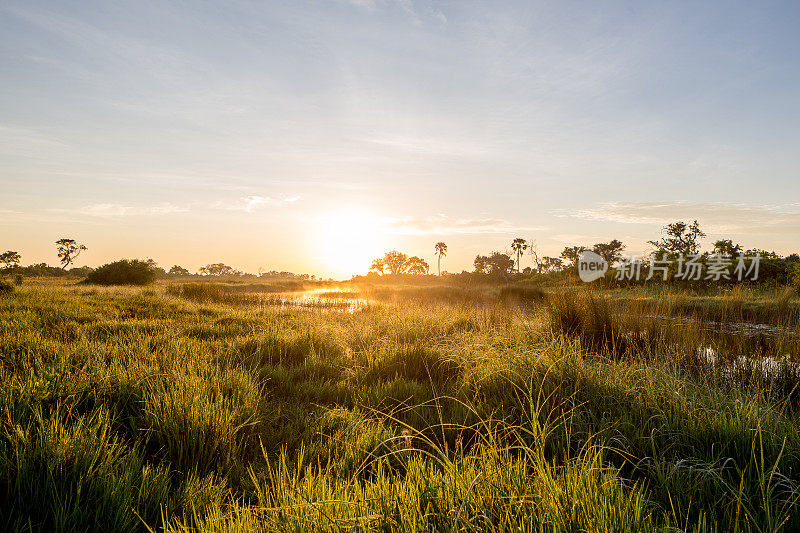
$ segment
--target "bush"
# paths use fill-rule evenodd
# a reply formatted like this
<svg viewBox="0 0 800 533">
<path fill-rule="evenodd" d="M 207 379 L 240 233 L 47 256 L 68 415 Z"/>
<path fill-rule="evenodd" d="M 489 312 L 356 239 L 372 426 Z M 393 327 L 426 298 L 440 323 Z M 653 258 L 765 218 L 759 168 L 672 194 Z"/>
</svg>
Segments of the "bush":
<svg viewBox="0 0 800 533">
<path fill-rule="evenodd" d="M 151 265 L 144 261 L 136 260 L 126 260 L 124 259 L 104 265 L 91 272 L 87 275 L 86 282 L 105 285 L 145 285 L 154 281 L 156 274 Z"/>
<path fill-rule="evenodd" d="M 24 285 L 23 284 L 23 276 L 19 274 L 16 274 L 14 278 L 14 284 L 18 286 Z"/>
<path fill-rule="evenodd" d="M 13 293 L 14 292 L 14 288 L 10 283 L 0 280 L 0 295 Z"/>
<path fill-rule="evenodd" d="M 793 266 L 791 282 L 794 287 L 798 289 L 800 289 L 800 264 L 797 264 Z"/>
</svg>

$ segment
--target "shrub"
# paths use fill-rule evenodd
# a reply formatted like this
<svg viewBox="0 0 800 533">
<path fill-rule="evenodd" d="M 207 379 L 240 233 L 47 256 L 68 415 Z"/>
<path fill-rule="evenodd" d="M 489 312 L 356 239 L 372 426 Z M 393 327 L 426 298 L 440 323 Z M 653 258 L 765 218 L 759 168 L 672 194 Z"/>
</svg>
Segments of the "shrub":
<svg viewBox="0 0 800 533">
<path fill-rule="evenodd" d="M 23 284 L 23 277 L 21 274 L 17 274 L 14 278 L 14 284 L 18 286 L 24 285 Z"/>
<path fill-rule="evenodd" d="M 800 289 L 800 264 L 797 264 L 793 266 L 792 275 L 791 281 L 793 286 L 798 289 Z"/>
<path fill-rule="evenodd" d="M 136 260 L 126 260 L 124 259 L 104 265 L 89 273 L 86 279 L 87 283 L 92 283 L 106 285 L 145 285 L 154 281 L 156 274 L 151 265 L 144 261 Z"/>
<path fill-rule="evenodd" d="M 9 294 L 14 292 L 14 288 L 10 283 L 0 280 L 0 295 L 5 294 Z"/>
</svg>

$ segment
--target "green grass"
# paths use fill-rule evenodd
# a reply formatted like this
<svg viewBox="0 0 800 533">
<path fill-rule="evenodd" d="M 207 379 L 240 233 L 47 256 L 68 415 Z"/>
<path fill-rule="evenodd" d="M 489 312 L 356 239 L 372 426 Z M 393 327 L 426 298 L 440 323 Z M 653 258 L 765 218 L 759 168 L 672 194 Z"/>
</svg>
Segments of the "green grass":
<svg viewBox="0 0 800 533">
<path fill-rule="evenodd" d="M 800 319 L 800 296 L 795 288 L 788 287 L 772 288 L 736 286 L 714 286 L 702 288 L 702 292 L 690 292 L 685 289 L 675 289 L 661 285 L 650 287 L 634 287 L 623 289 L 613 289 L 606 292 L 611 299 L 628 305 L 635 304 L 645 308 L 656 309 L 663 307 L 664 299 L 671 299 L 673 313 L 689 316 L 698 316 L 706 320 L 723 321 L 747 321 L 780 325 L 797 324 Z"/>
<path fill-rule="evenodd" d="M 615 293 L 582 293 L 552 290 L 445 287 L 361 287 L 358 295 L 371 305 L 342 309 L 254 305 L 249 295 L 291 290 L 284 287 L 158 286 L 147 290 L 32 282 L 0 298 L 0 528 L 25 531 L 344 531 L 791 531 L 800 524 L 800 416 L 787 383 L 726 373 L 722 354 L 715 366 L 703 365 L 697 353 L 712 342 L 721 354 L 753 349 L 750 339 L 722 341 L 698 327 L 678 327 L 640 314 L 638 304 Z M 657 302 L 663 316 L 686 314 L 685 295 L 662 293 Z M 748 352 L 754 359 L 794 345 L 771 344 L 765 352 Z"/>
</svg>

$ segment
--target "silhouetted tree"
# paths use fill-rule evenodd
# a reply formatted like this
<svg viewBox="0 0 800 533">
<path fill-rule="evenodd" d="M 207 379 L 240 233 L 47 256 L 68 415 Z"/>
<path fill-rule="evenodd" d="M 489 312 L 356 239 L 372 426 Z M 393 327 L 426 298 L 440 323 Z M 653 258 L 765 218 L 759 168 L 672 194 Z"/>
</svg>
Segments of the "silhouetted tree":
<svg viewBox="0 0 800 533">
<path fill-rule="evenodd" d="M 559 258 L 544 256 L 541 262 L 541 270 L 547 272 L 558 271 L 564 268 L 563 260 Z"/>
<path fill-rule="evenodd" d="M 373 260 L 371 264 L 370 269 L 372 271 L 378 272 L 379 274 L 383 275 L 385 270 L 385 265 L 383 260 L 379 258 L 377 258 Z"/>
<path fill-rule="evenodd" d="M 531 240 L 528 245 L 529 252 L 534 262 L 536 268 L 536 272 L 539 273 L 542 271 L 542 266 L 538 255 L 537 248 L 535 241 Z"/>
<path fill-rule="evenodd" d="M 773 251 L 768 251 L 763 249 L 753 248 L 745 251 L 743 255 L 750 257 L 759 256 L 763 259 L 780 259 L 781 255 Z"/>
<path fill-rule="evenodd" d="M 260 267 L 258 277 L 264 279 L 282 279 L 305 280 L 314 278 L 308 274 L 296 274 L 292 272 L 284 271 L 280 271 L 272 270 L 268 271 Z"/>
<path fill-rule="evenodd" d="M 479 255 L 475 257 L 473 264 L 474 266 L 474 271 L 477 273 L 484 274 L 488 272 L 488 257 L 486 256 Z"/>
<path fill-rule="evenodd" d="M 513 270 L 515 262 L 511 257 L 506 254 L 499 252 L 494 252 L 489 256 L 483 256 L 479 255 L 475 257 L 474 264 L 475 272 L 487 274 L 505 278 Z"/>
<path fill-rule="evenodd" d="M 671 256 L 686 255 L 693 255 L 699 253 L 699 240 L 707 235 L 700 230 L 698 221 L 696 220 L 691 224 L 681 221 L 669 224 L 663 228 L 662 233 L 666 233 L 666 237 L 663 237 L 659 240 L 648 241 L 648 243 L 655 247 L 658 254 L 662 255 L 666 254 Z"/>
<path fill-rule="evenodd" d="M 70 265 L 80 254 L 83 251 L 87 250 L 86 246 L 77 242 L 73 239 L 67 238 L 63 238 L 56 241 L 58 256 L 62 265 L 62 270 L 66 270 L 66 267 Z"/>
<path fill-rule="evenodd" d="M 173 275 L 190 275 L 190 274 L 189 270 L 185 268 L 178 265 L 173 265 L 168 272 L 168 274 Z"/>
<path fill-rule="evenodd" d="M 429 270 L 429 266 L 427 262 L 421 258 L 414 256 L 412 256 L 407 259 L 404 269 L 408 274 L 422 275 L 427 274 Z"/>
<path fill-rule="evenodd" d="M 202 275 L 216 276 L 231 275 L 237 275 L 242 273 L 229 266 L 222 263 L 216 263 L 214 264 L 209 264 L 200 268 L 199 271 Z"/>
<path fill-rule="evenodd" d="M 565 248 L 560 255 L 561 258 L 570 262 L 573 266 L 577 264 L 578 258 L 582 252 L 587 251 L 588 248 L 581 246 L 573 246 L 571 247 L 565 247 Z"/>
<path fill-rule="evenodd" d="M 159 267 L 157 262 L 151 258 L 147 258 L 144 262 L 149 266 L 156 276 L 164 276 L 167 272 L 163 268 Z"/>
<path fill-rule="evenodd" d="M 732 240 L 728 239 L 723 239 L 714 242 L 713 253 L 718 255 L 727 256 L 735 256 L 742 251 L 742 247 L 738 244 L 734 244 Z"/>
<path fill-rule="evenodd" d="M 58 267 L 53 267 L 44 263 L 40 263 L 24 267 L 18 267 L 17 270 L 19 270 L 22 275 L 33 277 L 61 277 L 67 275 L 67 272 Z"/>
<path fill-rule="evenodd" d="M 406 266 L 408 259 L 407 255 L 398 251 L 391 251 L 384 255 L 383 262 L 384 264 L 391 274 L 397 275 L 405 272 Z"/>
<path fill-rule="evenodd" d="M 387 269 L 390 274 L 396 275 L 409 273 L 410 274 L 427 274 L 429 270 L 429 264 L 424 260 L 415 256 L 409 256 L 398 251 L 391 251 L 385 254 L 383 258 L 378 258 L 372 261 L 370 270 L 383 274 Z"/>
<path fill-rule="evenodd" d="M 0 263 L 4 265 L 2 270 L 10 270 L 16 267 L 19 263 L 21 259 L 21 255 L 15 251 L 6 251 L 0 255 Z"/>
<path fill-rule="evenodd" d="M 520 273 L 520 257 L 523 252 L 527 249 L 528 245 L 524 239 L 520 238 L 515 238 L 512 242 L 511 247 L 513 251 L 516 255 L 516 264 L 517 272 Z"/>
<path fill-rule="evenodd" d="M 490 274 L 500 275 L 505 278 L 510 274 L 514 267 L 514 260 L 509 255 L 499 252 L 493 252 L 488 261 L 489 271 Z"/>
<path fill-rule="evenodd" d="M 437 265 L 438 269 L 438 275 L 441 276 L 441 260 L 442 256 L 446 256 L 447 249 L 447 245 L 443 242 L 438 242 L 435 246 L 435 254 L 437 255 L 438 259 Z"/>
<path fill-rule="evenodd" d="M 598 243 L 593 246 L 593 251 L 599 255 L 610 265 L 611 265 L 618 261 L 622 257 L 622 252 L 626 247 L 621 241 L 614 239 L 607 243 Z"/>
</svg>

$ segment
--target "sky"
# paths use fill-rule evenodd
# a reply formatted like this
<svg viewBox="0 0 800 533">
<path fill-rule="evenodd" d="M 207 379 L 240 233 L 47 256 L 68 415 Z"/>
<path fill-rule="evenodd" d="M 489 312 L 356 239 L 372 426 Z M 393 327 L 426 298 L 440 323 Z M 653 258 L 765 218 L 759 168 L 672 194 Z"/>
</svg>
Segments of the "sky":
<svg viewBox="0 0 800 533">
<path fill-rule="evenodd" d="M 175 263 L 194 270 L 207 263 L 222 261 L 244 271 L 283 270 L 338 277 L 368 270 L 370 259 L 394 248 L 435 262 L 434 243 L 447 242 L 446 271 L 470 270 L 475 254 L 509 250 L 513 237 L 535 241 L 539 255 L 558 255 L 564 247 L 621 239 L 630 253 L 645 253 L 668 221 L 698 219 L 710 241 L 721 238 L 786 254 L 800 250 L 800 5 L 796 2 L 642 2 L 361 0 L 180 2 L 0 1 L 0 248 L 20 251 L 23 264 L 58 263 L 54 241 L 68 236 L 88 245 L 77 263 L 95 266 L 121 258 L 152 258 L 167 269 Z"/>
</svg>

